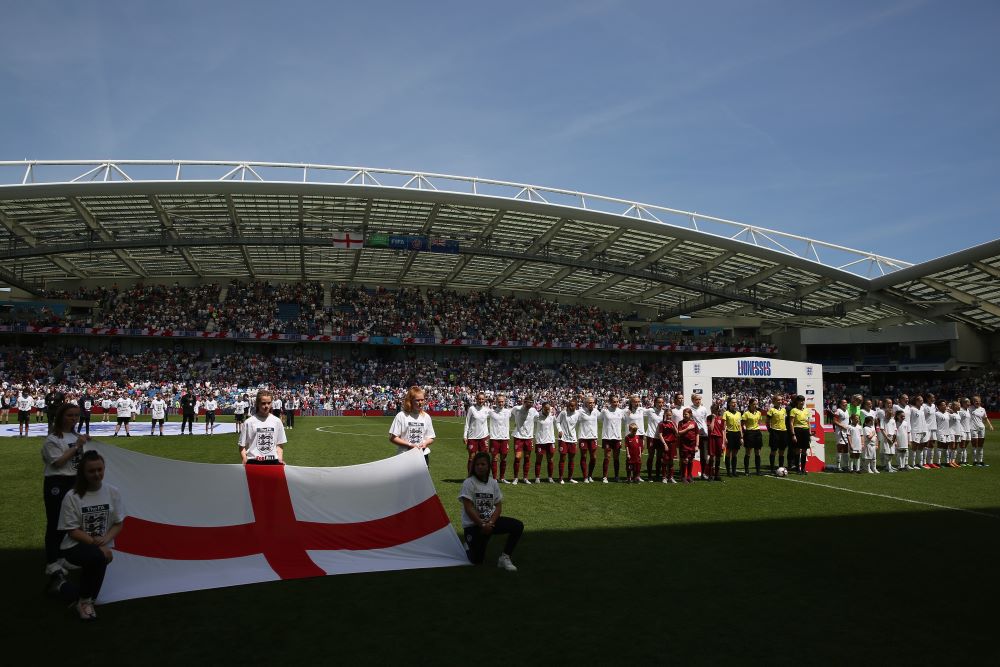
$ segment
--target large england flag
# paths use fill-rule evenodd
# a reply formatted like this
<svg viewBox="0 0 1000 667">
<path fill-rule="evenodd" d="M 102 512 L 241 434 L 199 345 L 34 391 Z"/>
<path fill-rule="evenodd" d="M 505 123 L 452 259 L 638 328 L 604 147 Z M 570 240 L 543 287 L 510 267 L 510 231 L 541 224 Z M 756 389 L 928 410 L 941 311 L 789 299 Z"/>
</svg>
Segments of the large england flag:
<svg viewBox="0 0 1000 667">
<path fill-rule="evenodd" d="M 260 582 L 337 574 L 464 565 L 470 563 L 435 491 L 421 453 L 416 450 L 373 463 L 339 468 L 205 464 L 163 459 L 93 441 L 88 448 L 97 449 L 106 460 L 105 481 L 120 489 L 127 517 L 114 546 L 115 554 L 97 602 L 101 603 L 171 593 Z"/>
</svg>

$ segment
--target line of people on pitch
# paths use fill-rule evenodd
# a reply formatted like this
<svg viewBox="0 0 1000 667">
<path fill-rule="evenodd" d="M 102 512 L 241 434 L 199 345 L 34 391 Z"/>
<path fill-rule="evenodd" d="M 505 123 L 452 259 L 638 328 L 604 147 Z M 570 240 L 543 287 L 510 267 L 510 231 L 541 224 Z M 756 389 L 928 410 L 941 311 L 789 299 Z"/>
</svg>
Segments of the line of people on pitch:
<svg viewBox="0 0 1000 667">
<path fill-rule="evenodd" d="M 641 482 L 641 452 L 646 451 L 646 478 L 676 484 L 675 459 L 679 462 L 678 474 L 683 482 L 693 481 L 693 463 L 696 451 L 703 466 L 698 478 L 723 482 L 720 471 L 724 461 L 728 477 L 739 476 L 738 449 L 746 448 L 743 460 L 744 474 L 748 476 L 752 450 L 756 475 L 763 475 L 760 449 L 764 446 L 759 425 L 764 423 L 769 435 L 771 472 L 784 467 L 786 451 L 793 470 L 806 475 L 806 462 L 813 434 L 810 425 L 814 412 L 805 407 L 805 396 L 794 396 L 792 409 L 786 410 L 781 394 L 775 396 L 765 416 L 752 398 L 745 411 L 738 410 L 735 399 L 730 399 L 725 408 L 718 403 L 709 408 L 703 404 L 701 394 L 694 393 L 686 406 L 683 394 L 677 392 L 668 411 L 663 397 L 655 397 L 652 407 L 643 407 L 637 394 L 629 396 L 622 408 L 618 397 L 611 396 L 604 407 L 598 409 L 593 396 L 582 397 L 583 407 L 578 406 L 578 398 L 571 398 L 557 414 L 548 400 L 536 409 L 532 395 L 525 395 L 520 406 L 508 407 L 505 395 L 497 395 L 495 405 L 488 404 L 485 393 L 480 392 L 466 413 L 462 438 L 468 453 L 468 473 L 472 473 L 473 457 L 482 451 L 490 454 L 492 475 L 502 483 L 530 484 L 530 453 L 535 450 L 534 483 L 540 483 L 544 458 L 548 483 L 579 483 L 574 479 L 576 456 L 579 451 L 583 483 L 592 483 L 598 467 L 597 449 L 603 449 L 602 482 L 620 481 L 620 450 L 626 449 L 626 481 Z M 511 439 L 514 451 L 514 477 L 509 482 L 506 475 Z M 558 478 L 554 477 L 556 450 L 558 454 Z"/>
<path fill-rule="evenodd" d="M 837 452 L 837 472 L 872 473 L 899 471 L 967 467 L 987 467 L 984 458 L 985 431 L 994 429 L 979 396 L 948 401 L 929 394 L 925 397 L 902 394 L 898 403 L 891 398 L 885 398 L 876 409 L 871 401 L 855 393 L 850 402 L 842 398 L 833 413 Z M 972 452 L 972 462 L 968 462 L 970 448 Z"/>
</svg>

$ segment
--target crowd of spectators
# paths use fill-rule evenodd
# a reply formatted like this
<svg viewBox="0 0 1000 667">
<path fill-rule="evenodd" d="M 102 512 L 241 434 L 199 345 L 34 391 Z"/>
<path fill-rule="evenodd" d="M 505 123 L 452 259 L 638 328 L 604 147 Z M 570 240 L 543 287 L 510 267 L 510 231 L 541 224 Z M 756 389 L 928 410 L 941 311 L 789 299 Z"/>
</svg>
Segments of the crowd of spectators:
<svg viewBox="0 0 1000 667">
<path fill-rule="evenodd" d="M 548 400 L 559 406 L 571 396 L 594 394 L 600 404 L 609 397 L 638 394 L 646 404 L 659 395 L 668 399 L 683 388 L 680 363 L 644 364 L 615 361 L 543 365 L 532 363 L 473 360 L 464 357 L 441 362 L 420 357 L 395 361 L 356 358 L 325 360 L 298 354 L 268 356 L 237 354 L 218 356 L 164 349 L 132 354 L 65 348 L 0 348 L 0 385 L 6 393 L 26 388 L 34 395 L 53 389 L 79 396 L 85 389 L 96 397 L 128 395 L 143 401 L 160 392 L 169 402 L 178 400 L 184 389 L 190 387 L 200 396 L 214 395 L 227 408 L 239 397 L 265 386 L 287 397 L 296 397 L 304 410 L 325 413 L 354 410 L 395 412 L 407 387 L 417 384 L 426 388 L 429 409 L 462 411 L 483 390 L 489 399 L 502 392 L 517 401 L 530 392 L 537 402 Z M 947 397 L 980 395 L 987 410 L 1000 410 L 1000 371 L 991 370 L 970 378 L 886 388 L 883 393 L 894 398 L 900 393 L 932 393 Z M 757 398 L 762 410 L 767 410 L 775 393 L 788 398 L 794 391 L 794 385 L 784 380 L 718 379 L 712 389 L 716 401 L 732 396 L 744 408 L 751 397 Z M 836 390 L 847 386 L 833 383 L 825 386 L 827 406 L 842 396 Z"/>
<path fill-rule="evenodd" d="M 306 282 L 281 284 L 259 281 L 244 283 L 234 280 L 223 288 L 216 284 L 187 285 L 138 285 L 127 288 L 112 287 L 45 293 L 45 297 L 95 302 L 91 312 L 74 307 L 61 314 L 36 307 L 13 319 L 36 326 L 86 326 L 131 329 L 144 328 L 220 332 L 225 331 L 343 336 L 498 339 L 555 343 L 660 343 L 756 346 L 759 342 L 744 338 L 730 339 L 720 330 L 695 337 L 678 332 L 646 334 L 639 314 L 607 311 L 592 305 L 569 305 L 542 298 L 521 298 L 482 292 L 462 293 L 446 290 L 367 288 Z M 639 322 L 632 328 L 626 322 Z"/>
</svg>

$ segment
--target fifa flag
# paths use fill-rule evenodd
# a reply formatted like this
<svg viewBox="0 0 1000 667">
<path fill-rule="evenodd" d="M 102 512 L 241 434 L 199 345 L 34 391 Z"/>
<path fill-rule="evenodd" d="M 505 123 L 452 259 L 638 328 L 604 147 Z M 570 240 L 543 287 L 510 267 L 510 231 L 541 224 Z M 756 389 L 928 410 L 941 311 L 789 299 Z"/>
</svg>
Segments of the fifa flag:
<svg viewBox="0 0 1000 667">
<path fill-rule="evenodd" d="M 114 546 L 114 555 L 97 602 L 102 603 L 165 594 L 270 581 L 339 574 L 468 565 L 465 551 L 435 491 L 421 453 L 416 450 L 383 460 L 355 466 L 319 468 L 312 467 L 192 463 L 149 456 L 94 441 L 87 447 L 101 452 L 106 462 L 105 481 L 119 488 L 127 515 Z"/>
<path fill-rule="evenodd" d="M 359 236 L 354 236 L 349 233 L 337 233 L 333 235 L 332 244 L 334 248 L 354 250 L 358 250 L 362 248 L 364 244 L 363 239 Z"/>
</svg>

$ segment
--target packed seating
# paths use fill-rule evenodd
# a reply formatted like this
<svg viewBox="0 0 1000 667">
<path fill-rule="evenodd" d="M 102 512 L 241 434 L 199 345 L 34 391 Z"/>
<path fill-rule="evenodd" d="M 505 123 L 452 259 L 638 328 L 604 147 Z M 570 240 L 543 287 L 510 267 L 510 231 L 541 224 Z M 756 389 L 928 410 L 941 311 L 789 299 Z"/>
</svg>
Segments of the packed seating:
<svg viewBox="0 0 1000 667">
<path fill-rule="evenodd" d="M 143 285 L 46 292 L 43 296 L 51 299 L 92 301 L 97 306 L 89 313 L 77 306 L 60 315 L 51 309 L 35 307 L 14 314 L 13 322 L 38 326 L 83 326 L 140 329 L 144 328 L 201 331 L 228 331 L 342 336 L 499 339 L 570 343 L 699 343 L 748 346 L 758 345 L 760 341 L 727 338 L 725 333 L 717 331 L 693 338 L 677 332 L 658 332 L 656 336 L 639 333 L 639 328 L 626 326 L 627 322 L 643 323 L 638 313 L 606 311 L 592 305 L 566 305 L 553 300 L 494 295 L 488 292 L 461 293 L 450 290 L 386 289 L 339 285 L 326 286 L 317 282 L 279 284 L 266 281 L 241 282 L 234 280 L 223 288 L 216 284 L 188 285 Z"/>
<path fill-rule="evenodd" d="M 425 386 L 431 410 L 462 410 L 482 390 L 489 398 L 499 393 L 518 398 L 530 392 L 536 400 L 560 403 L 573 395 L 592 394 L 601 402 L 609 397 L 636 394 L 647 404 L 658 394 L 670 400 L 673 393 L 683 390 L 680 363 L 647 364 L 616 361 L 543 365 L 530 362 L 485 360 L 462 358 L 440 361 L 418 357 L 397 361 L 355 358 L 322 359 L 298 354 L 266 356 L 251 354 L 231 354 L 220 356 L 161 348 L 135 354 L 56 347 L 0 347 L 0 386 L 8 392 L 27 387 L 32 395 L 54 388 L 79 395 L 86 387 L 94 396 L 117 395 L 124 391 L 147 397 L 158 391 L 169 397 L 178 397 L 184 387 L 195 387 L 197 392 L 217 394 L 224 405 L 229 405 L 239 395 L 264 387 L 301 398 L 304 409 L 319 411 L 341 411 L 346 410 L 395 411 L 407 386 Z M 886 395 L 931 393 L 952 398 L 979 395 L 988 411 L 1000 410 L 1000 370 L 991 369 L 972 378 L 884 390 Z M 717 380 L 713 392 L 717 401 L 733 396 L 742 407 L 755 397 L 765 412 L 775 393 L 787 398 L 795 389 L 784 380 Z M 825 386 L 827 405 L 834 405 L 844 395 L 836 392 L 843 384 L 831 383 Z"/>
</svg>

